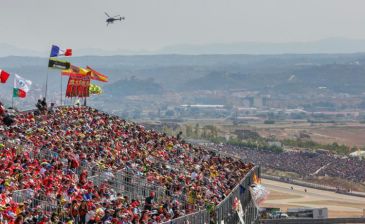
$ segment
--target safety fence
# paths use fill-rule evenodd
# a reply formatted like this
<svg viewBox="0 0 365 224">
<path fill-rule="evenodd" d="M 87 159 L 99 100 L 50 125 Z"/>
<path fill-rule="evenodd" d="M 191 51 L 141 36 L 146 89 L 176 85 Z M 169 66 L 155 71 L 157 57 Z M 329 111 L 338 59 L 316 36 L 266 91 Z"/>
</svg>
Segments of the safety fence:
<svg viewBox="0 0 365 224">
<path fill-rule="evenodd" d="M 164 223 L 165 224 L 197 224 L 220 223 L 229 223 L 236 224 L 240 222 L 240 218 L 237 211 L 234 207 L 234 203 L 236 198 L 240 201 L 243 211 L 243 216 L 242 218 L 245 224 L 252 224 L 257 222 L 259 213 L 258 208 L 253 199 L 250 191 L 250 187 L 254 182 L 254 176 L 260 178 L 260 167 L 255 167 L 250 170 L 240 182 L 225 199 L 221 202 L 211 211 L 205 210 L 183 216 Z"/>
<path fill-rule="evenodd" d="M 124 174 L 121 172 L 115 174 L 106 172 L 103 172 L 88 178 L 88 180 L 92 181 L 94 185 L 99 186 L 104 185 L 110 192 L 110 199 L 116 199 L 118 194 L 119 193 L 132 199 L 140 200 L 142 206 L 144 206 L 144 199 L 148 196 L 150 192 L 154 192 L 157 200 L 163 200 L 165 197 L 164 189 L 156 186 L 147 184 L 147 182 L 141 178 Z M 57 213 L 61 221 L 66 221 L 66 219 L 69 215 L 70 201 L 63 201 L 59 198 L 43 194 L 42 191 L 36 192 L 30 189 L 25 189 L 23 190 L 19 190 L 12 192 L 12 197 L 13 201 L 22 204 L 32 211 L 38 211 L 47 216 L 49 216 L 53 213 Z"/>
<path fill-rule="evenodd" d="M 212 221 L 211 218 L 210 214 L 207 210 L 204 210 L 196 212 L 183 216 L 179 217 L 168 222 L 162 223 L 165 224 L 208 224 Z"/>
<path fill-rule="evenodd" d="M 57 212 L 60 216 L 61 219 L 64 220 L 67 214 L 67 212 L 65 208 L 61 203 L 59 199 L 52 197 L 47 196 L 45 195 L 41 192 L 36 192 L 31 189 L 25 189 L 23 190 L 19 190 L 12 192 L 12 197 L 13 201 L 18 203 L 30 210 L 33 211 L 37 212 L 41 212 L 45 216 L 50 216 L 52 213 Z"/>
<path fill-rule="evenodd" d="M 20 203 L 24 203 L 24 202 L 34 198 L 35 192 L 31 189 L 22 189 L 24 190 L 19 190 L 12 192 L 12 198 L 15 202 Z"/>
<path fill-rule="evenodd" d="M 239 218 L 236 209 L 233 207 L 234 201 L 236 198 L 240 201 L 243 211 L 243 215 L 244 215 L 243 219 L 246 224 L 250 224 L 255 222 L 258 216 L 258 209 L 254 202 L 250 192 L 250 187 L 254 182 L 254 176 L 260 178 L 260 171 L 259 167 L 255 167 L 246 174 L 246 175 L 241 181 L 223 201 L 217 206 L 215 210 L 216 216 L 215 222 L 218 223 L 224 222 L 225 223 L 239 223 Z"/>
<path fill-rule="evenodd" d="M 150 192 L 154 192 L 156 200 L 159 201 L 165 198 L 166 196 L 164 188 L 154 185 L 147 183 L 147 181 L 142 178 L 131 175 L 120 171 L 116 173 L 106 171 L 93 176 L 88 178 L 91 181 L 97 186 L 104 185 L 108 187 L 109 189 L 113 189 L 116 193 L 120 193 L 124 196 L 126 196 L 131 199 L 135 199 L 141 201 L 142 201 L 152 193 Z"/>
</svg>

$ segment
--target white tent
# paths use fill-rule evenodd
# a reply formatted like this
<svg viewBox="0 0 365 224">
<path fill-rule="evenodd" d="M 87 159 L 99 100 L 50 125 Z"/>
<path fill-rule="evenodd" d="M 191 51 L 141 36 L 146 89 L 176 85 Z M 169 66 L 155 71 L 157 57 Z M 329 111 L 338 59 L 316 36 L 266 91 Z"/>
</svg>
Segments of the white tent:
<svg viewBox="0 0 365 224">
<path fill-rule="evenodd" d="M 356 151 L 351 153 L 350 152 L 349 156 L 354 157 L 358 157 L 365 158 L 365 151 Z"/>
</svg>

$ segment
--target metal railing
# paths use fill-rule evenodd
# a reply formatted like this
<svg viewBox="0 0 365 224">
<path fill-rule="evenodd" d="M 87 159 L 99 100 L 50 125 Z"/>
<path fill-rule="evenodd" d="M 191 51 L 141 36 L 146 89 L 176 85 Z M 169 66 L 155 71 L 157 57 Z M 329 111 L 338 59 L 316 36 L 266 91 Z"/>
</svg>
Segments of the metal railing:
<svg viewBox="0 0 365 224">
<path fill-rule="evenodd" d="M 167 222 L 163 223 L 164 224 L 209 224 L 211 220 L 210 219 L 210 215 L 208 211 L 207 210 L 203 210 L 201 211 L 200 211 L 183 216 L 177 218 Z"/>
<path fill-rule="evenodd" d="M 87 178 L 95 184 L 93 185 L 99 186 L 103 184 L 114 190 L 116 192 L 128 197 L 128 198 L 137 200 L 142 201 L 149 196 L 151 192 L 155 192 L 155 197 L 158 202 L 166 198 L 165 189 L 159 186 L 153 185 L 148 183 L 145 179 L 135 176 L 129 175 L 120 171 L 116 173 L 108 172 L 97 173 L 99 174 Z"/>
<path fill-rule="evenodd" d="M 250 170 L 235 188 L 231 192 L 216 208 L 215 212 L 216 214 L 215 223 L 220 223 L 224 220 L 224 223 L 239 223 L 239 218 L 237 213 L 233 206 L 235 198 L 239 199 L 244 212 L 244 218 L 245 224 L 250 224 L 255 222 L 258 216 L 258 209 L 254 204 L 251 195 L 250 190 L 250 186 L 255 182 L 253 181 L 254 175 L 260 178 L 260 167 L 255 167 Z"/>
<path fill-rule="evenodd" d="M 50 215 L 55 212 L 59 213 L 61 219 L 65 218 L 61 215 L 67 213 L 65 209 L 60 203 L 58 199 L 41 194 L 42 193 L 38 194 L 37 193 L 30 189 L 25 189 L 23 190 L 19 190 L 12 192 L 12 200 L 17 203 L 22 204 L 28 209 L 30 209 L 33 211 L 37 211 L 41 212 L 45 215 L 51 216 Z"/>
<path fill-rule="evenodd" d="M 234 208 L 234 202 L 235 198 L 240 200 L 243 211 L 243 219 L 245 224 L 252 224 L 257 222 L 259 214 L 258 208 L 252 198 L 250 191 L 250 187 L 254 182 L 254 175 L 260 179 L 260 167 L 255 167 L 250 170 L 240 182 L 223 201 L 220 202 L 212 211 L 204 210 L 194 213 L 183 216 L 164 223 L 165 224 L 207 224 L 212 222 L 215 223 L 239 223 L 240 218 L 237 212 Z"/>
</svg>

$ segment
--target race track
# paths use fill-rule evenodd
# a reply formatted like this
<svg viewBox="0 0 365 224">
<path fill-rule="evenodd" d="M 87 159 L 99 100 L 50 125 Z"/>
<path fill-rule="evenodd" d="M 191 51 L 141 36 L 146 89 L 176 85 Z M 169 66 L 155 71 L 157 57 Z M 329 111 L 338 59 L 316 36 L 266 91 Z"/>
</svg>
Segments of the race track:
<svg viewBox="0 0 365 224">
<path fill-rule="evenodd" d="M 261 207 L 276 207 L 280 208 L 285 211 L 289 208 L 304 207 L 316 207 L 318 208 L 327 207 L 329 211 L 329 218 L 346 217 L 360 217 L 364 215 L 365 211 L 365 197 L 357 197 L 340 194 L 333 192 L 314 189 L 310 188 L 306 188 L 307 192 L 304 191 L 305 187 L 264 179 L 263 178 L 262 183 L 270 192 L 268 198 L 265 202 Z M 291 186 L 293 186 L 294 190 L 291 190 Z"/>
</svg>

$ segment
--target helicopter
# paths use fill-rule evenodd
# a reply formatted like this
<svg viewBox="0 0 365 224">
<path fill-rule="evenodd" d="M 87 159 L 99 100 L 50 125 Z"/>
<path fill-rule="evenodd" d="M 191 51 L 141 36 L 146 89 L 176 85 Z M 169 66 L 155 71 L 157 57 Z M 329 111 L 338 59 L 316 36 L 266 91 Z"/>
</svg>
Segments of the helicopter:
<svg viewBox="0 0 365 224">
<path fill-rule="evenodd" d="M 124 20 L 125 20 L 125 17 L 121 17 L 120 15 L 114 16 L 113 17 L 109 16 L 109 14 L 105 12 L 105 15 L 108 17 L 106 21 L 108 27 L 108 25 L 114 23 L 114 21 L 119 20 L 119 21 Z"/>
</svg>

